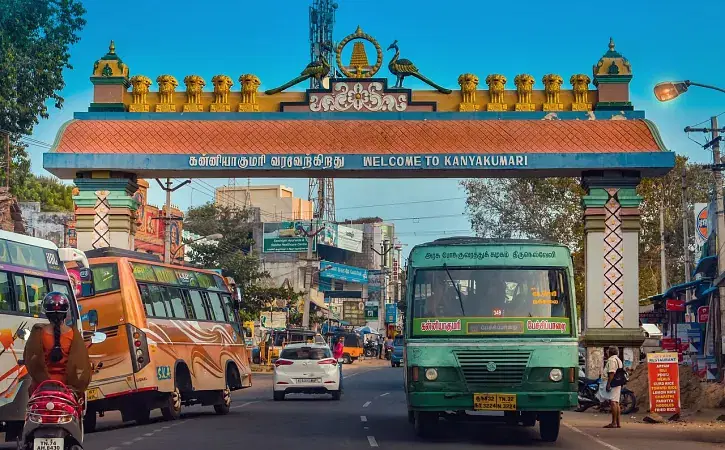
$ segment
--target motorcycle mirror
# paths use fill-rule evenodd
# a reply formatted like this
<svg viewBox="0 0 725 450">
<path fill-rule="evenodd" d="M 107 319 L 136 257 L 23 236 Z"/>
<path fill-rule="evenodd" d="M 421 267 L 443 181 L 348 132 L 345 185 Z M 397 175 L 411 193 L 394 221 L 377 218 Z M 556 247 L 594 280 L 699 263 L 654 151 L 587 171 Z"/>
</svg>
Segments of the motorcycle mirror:
<svg viewBox="0 0 725 450">
<path fill-rule="evenodd" d="M 105 333 L 99 332 L 94 332 L 92 336 L 91 337 L 91 343 L 93 344 L 97 344 L 101 343 L 105 341 L 107 337 Z"/>
<path fill-rule="evenodd" d="M 18 337 L 23 340 L 28 340 L 30 336 L 31 333 L 30 330 L 26 329 L 20 329 L 18 332 Z"/>
</svg>

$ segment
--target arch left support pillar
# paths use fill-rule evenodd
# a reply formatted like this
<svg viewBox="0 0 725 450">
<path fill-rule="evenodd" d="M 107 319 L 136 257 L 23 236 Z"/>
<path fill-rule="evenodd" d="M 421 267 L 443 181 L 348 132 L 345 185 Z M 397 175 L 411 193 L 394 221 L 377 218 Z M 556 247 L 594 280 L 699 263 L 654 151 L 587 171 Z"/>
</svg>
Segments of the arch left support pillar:
<svg viewBox="0 0 725 450">
<path fill-rule="evenodd" d="M 639 350 L 645 339 L 639 325 L 639 264 L 640 198 L 635 191 L 640 180 L 638 174 L 598 172 L 583 174 L 582 184 L 588 194 L 583 198 L 584 214 L 586 287 L 583 314 L 583 338 L 586 349 L 586 375 L 594 379 L 601 374 L 605 357 L 604 353 L 607 347 L 616 345 L 620 350 L 620 356 L 627 367 L 635 368 L 639 361 Z"/>
<path fill-rule="evenodd" d="M 76 208 L 77 248 L 84 251 L 107 247 L 112 247 L 130 250 L 134 250 L 134 241 L 136 229 L 136 212 L 138 205 L 133 196 L 138 189 L 137 178 L 135 174 L 123 172 L 102 171 L 78 172 L 74 181 L 79 191 L 73 198 Z"/>
</svg>

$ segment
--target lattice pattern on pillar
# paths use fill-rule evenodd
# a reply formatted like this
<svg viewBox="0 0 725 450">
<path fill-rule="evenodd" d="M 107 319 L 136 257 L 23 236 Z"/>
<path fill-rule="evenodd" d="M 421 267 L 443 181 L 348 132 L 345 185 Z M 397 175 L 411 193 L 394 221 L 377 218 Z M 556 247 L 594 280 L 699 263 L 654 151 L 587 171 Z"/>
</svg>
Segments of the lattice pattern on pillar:
<svg viewBox="0 0 725 450">
<path fill-rule="evenodd" d="M 93 238 L 92 245 L 94 249 L 102 248 L 111 246 L 110 241 L 110 229 L 109 225 L 110 219 L 110 205 L 108 199 L 109 191 L 96 191 L 96 197 L 97 199 L 94 207 L 95 213 L 94 219 Z"/>
<path fill-rule="evenodd" d="M 624 309 L 623 264 L 623 235 L 621 213 L 621 206 L 617 197 L 618 189 L 607 189 L 608 200 L 605 206 L 604 260 L 604 280 L 603 284 L 604 300 L 604 328 L 623 328 Z"/>
</svg>

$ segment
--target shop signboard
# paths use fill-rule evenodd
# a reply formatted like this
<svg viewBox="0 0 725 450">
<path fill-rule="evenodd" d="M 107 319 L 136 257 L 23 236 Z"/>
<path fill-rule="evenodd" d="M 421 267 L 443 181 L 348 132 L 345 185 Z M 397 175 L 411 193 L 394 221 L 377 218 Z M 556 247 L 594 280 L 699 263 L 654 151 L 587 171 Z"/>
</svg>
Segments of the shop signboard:
<svg viewBox="0 0 725 450">
<path fill-rule="evenodd" d="M 365 307 L 365 317 L 366 321 L 374 321 L 378 320 L 378 310 L 380 308 L 376 305 L 368 305 L 366 306 Z"/>
<path fill-rule="evenodd" d="M 390 324 L 396 324 L 397 322 L 397 313 L 398 311 L 397 304 L 393 303 L 386 304 L 386 306 L 385 323 Z"/>
<path fill-rule="evenodd" d="M 685 300 L 673 299 L 667 299 L 666 302 L 665 307 L 666 305 L 666 311 L 677 312 L 681 312 L 685 311 Z"/>
<path fill-rule="evenodd" d="M 710 307 L 708 306 L 702 306 L 698 308 L 697 313 L 697 318 L 699 323 L 707 323 L 709 319 Z"/>
<path fill-rule="evenodd" d="M 287 314 L 281 311 L 277 312 L 265 311 L 260 314 L 260 328 L 271 328 L 275 329 L 286 328 L 286 324 Z"/>
<path fill-rule="evenodd" d="M 680 388 L 679 377 L 678 354 L 673 352 L 665 353 L 647 353 L 649 398 L 649 407 L 651 412 L 660 414 L 664 413 L 669 414 L 678 414 L 680 411 Z"/>
<path fill-rule="evenodd" d="M 308 247 L 307 238 L 305 233 L 309 231 L 310 223 L 302 221 L 288 221 L 284 222 L 263 223 L 263 252 L 284 252 L 293 253 L 306 252 Z"/>
<path fill-rule="evenodd" d="M 362 284 L 367 284 L 369 276 L 367 269 L 321 260 L 319 264 L 320 274 L 321 278 L 333 279 L 348 282 Z"/>
<path fill-rule="evenodd" d="M 704 203 L 694 203 L 695 229 L 695 261 L 698 261 L 702 256 L 702 249 L 710 234 L 710 229 L 709 209 L 708 204 Z"/>
<path fill-rule="evenodd" d="M 353 300 L 344 300 L 342 306 L 343 320 L 354 326 L 363 326 L 366 324 L 365 309 L 364 303 L 358 299 Z"/>
<path fill-rule="evenodd" d="M 341 249 L 359 253 L 362 253 L 363 231 L 355 228 L 348 227 L 341 225 L 337 225 L 337 240 L 336 247 Z"/>
</svg>

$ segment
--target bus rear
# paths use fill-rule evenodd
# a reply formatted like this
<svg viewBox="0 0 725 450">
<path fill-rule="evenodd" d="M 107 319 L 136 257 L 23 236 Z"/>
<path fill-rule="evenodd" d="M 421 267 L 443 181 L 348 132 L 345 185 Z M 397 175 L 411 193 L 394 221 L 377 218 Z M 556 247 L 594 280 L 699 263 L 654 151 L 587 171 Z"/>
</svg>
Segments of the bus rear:
<svg viewBox="0 0 725 450">
<path fill-rule="evenodd" d="M 484 415 L 490 420 L 491 416 L 510 423 L 532 426 L 539 420 L 542 440 L 555 441 L 558 436 L 561 412 L 577 406 L 577 333 L 572 260 L 568 248 L 561 245 L 519 240 L 502 241 L 473 238 L 451 238 L 417 246 L 411 251 L 407 281 L 407 307 L 405 337 L 406 394 L 409 416 L 419 434 L 425 435 L 434 431 L 441 416 L 471 419 Z"/>
</svg>

